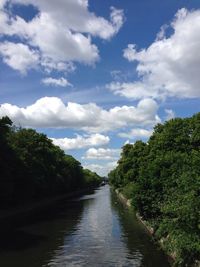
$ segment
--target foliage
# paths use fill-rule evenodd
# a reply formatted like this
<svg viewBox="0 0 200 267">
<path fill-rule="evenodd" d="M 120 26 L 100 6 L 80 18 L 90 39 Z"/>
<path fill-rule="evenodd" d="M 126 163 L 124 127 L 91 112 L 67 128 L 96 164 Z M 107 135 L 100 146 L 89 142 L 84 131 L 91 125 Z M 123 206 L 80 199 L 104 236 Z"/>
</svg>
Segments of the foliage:
<svg viewBox="0 0 200 267">
<path fill-rule="evenodd" d="M 135 189 L 135 183 L 131 182 L 125 185 L 125 186 L 121 188 L 120 192 L 128 199 L 132 199 L 133 197 L 133 193 Z"/>
<path fill-rule="evenodd" d="M 133 183 L 132 188 L 129 193 L 132 197 L 132 202 L 135 208 L 145 220 L 152 222 L 156 232 L 155 233 L 157 237 L 163 240 L 163 244 L 168 252 L 172 254 L 176 253 L 176 263 L 180 266 L 186 266 L 191 264 L 196 259 L 200 257 L 200 158 L 200 113 L 199 113 L 190 118 L 178 118 L 165 122 L 165 124 L 159 124 L 154 128 L 154 132 L 146 144 L 138 141 L 133 145 L 124 145 L 122 152 L 121 157 L 115 170 L 110 172 L 109 177 L 111 184 L 116 187 L 129 187 L 130 182 Z"/>
<path fill-rule="evenodd" d="M 85 186 L 89 187 L 91 186 L 95 186 L 93 185 L 98 186 L 102 181 L 102 176 L 101 178 L 98 174 L 87 169 L 84 169 L 83 172 L 84 176 L 84 180 Z"/>
<path fill-rule="evenodd" d="M 58 147 L 54 145 L 50 139 L 48 139 L 46 135 L 39 133 L 32 129 L 17 129 L 12 126 L 12 121 L 7 117 L 0 118 L 0 171 L 1 175 L 0 180 L 0 206 L 19 204 L 25 201 L 32 201 L 34 200 L 66 193 L 86 187 L 99 185 L 100 181 L 100 177 L 95 173 L 88 171 L 89 175 L 86 175 L 86 170 L 84 170 L 78 161 L 71 156 L 66 154 Z"/>
</svg>

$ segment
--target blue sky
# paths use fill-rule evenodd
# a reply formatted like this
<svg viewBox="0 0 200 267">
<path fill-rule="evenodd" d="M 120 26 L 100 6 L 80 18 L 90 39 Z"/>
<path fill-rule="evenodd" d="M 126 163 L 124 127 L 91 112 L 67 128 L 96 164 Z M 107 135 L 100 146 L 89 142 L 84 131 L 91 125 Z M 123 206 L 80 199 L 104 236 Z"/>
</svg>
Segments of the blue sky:
<svg viewBox="0 0 200 267">
<path fill-rule="evenodd" d="M 200 3 L 196 0 L 170 0 L 166 1 L 150 0 L 109 0 L 105 1 L 99 0 L 50 0 L 0 0 L 0 116 L 9 115 L 16 125 L 34 128 L 44 133 L 69 154 L 75 156 L 84 166 L 104 175 L 115 166 L 120 154 L 120 148 L 127 142 L 133 143 L 138 139 L 147 140 L 156 124 L 176 116 L 183 117 L 190 116 L 199 111 L 200 83 L 199 71 L 200 67 Z"/>
</svg>

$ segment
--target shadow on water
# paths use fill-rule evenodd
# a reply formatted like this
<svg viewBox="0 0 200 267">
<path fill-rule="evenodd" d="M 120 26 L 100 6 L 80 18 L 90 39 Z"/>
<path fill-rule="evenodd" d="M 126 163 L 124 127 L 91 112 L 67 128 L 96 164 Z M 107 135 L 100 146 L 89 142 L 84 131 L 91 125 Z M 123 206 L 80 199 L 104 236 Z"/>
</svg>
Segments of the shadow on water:
<svg viewBox="0 0 200 267">
<path fill-rule="evenodd" d="M 29 247 L 34 247 L 40 244 L 40 242 L 42 242 L 46 240 L 45 236 L 41 235 L 33 234 L 20 230 L 13 230 L 9 232 L 9 237 L 7 232 L 1 235 L 0 246 L 0 253 L 3 251 L 8 251 L 6 250 L 14 251 L 19 250 L 17 251 L 23 250 Z"/>
<path fill-rule="evenodd" d="M 137 257 L 141 258 L 140 267 L 169 267 L 170 265 L 167 260 L 167 257 L 157 245 L 153 241 L 151 237 L 147 232 L 143 225 L 138 221 L 132 208 L 128 208 L 125 204 L 121 203 L 114 192 L 113 193 L 111 189 L 111 194 L 110 196 L 112 209 L 118 214 L 119 222 L 121 227 L 122 235 L 123 240 L 126 245 L 129 252 L 129 257 Z"/>
<path fill-rule="evenodd" d="M 0 266 L 5 267 L 39 267 L 47 264 L 55 251 L 64 244 L 66 236 L 71 235 L 75 232 L 79 223 L 80 222 L 83 210 L 83 202 L 71 201 L 66 201 L 66 202 L 44 211 L 35 215 L 31 215 L 27 220 L 27 217 L 24 224 L 5 232 L 1 231 L 0 246 Z"/>
</svg>

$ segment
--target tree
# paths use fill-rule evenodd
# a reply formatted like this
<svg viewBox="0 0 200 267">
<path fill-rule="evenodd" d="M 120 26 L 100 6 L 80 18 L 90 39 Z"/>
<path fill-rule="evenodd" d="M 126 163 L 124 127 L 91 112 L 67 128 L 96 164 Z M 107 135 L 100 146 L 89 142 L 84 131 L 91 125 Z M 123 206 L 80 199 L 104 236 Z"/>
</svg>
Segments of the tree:
<svg viewBox="0 0 200 267">
<path fill-rule="evenodd" d="M 123 147 L 122 154 L 117 166 L 109 175 L 111 184 L 117 187 L 121 187 L 122 192 L 129 191 L 129 195 L 132 199 L 132 203 L 141 216 L 153 226 L 157 237 L 164 240 L 163 244 L 169 253 L 176 252 L 176 263 L 182 266 L 191 265 L 194 260 L 200 257 L 200 242 L 199 238 L 200 234 L 200 112 L 191 118 L 176 118 L 161 124 L 156 125 L 153 133 L 146 144 L 140 141 L 132 145 L 127 145 Z"/>
</svg>

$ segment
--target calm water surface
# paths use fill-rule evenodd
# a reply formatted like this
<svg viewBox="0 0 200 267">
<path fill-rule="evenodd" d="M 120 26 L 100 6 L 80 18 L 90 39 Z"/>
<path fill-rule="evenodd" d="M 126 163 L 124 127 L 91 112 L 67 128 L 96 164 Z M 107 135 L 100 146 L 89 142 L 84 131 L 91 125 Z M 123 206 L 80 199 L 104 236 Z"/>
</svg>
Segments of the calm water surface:
<svg viewBox="0 0 200 267">
<path fill-rule="evenodd" d="M 0 266 L 5 267 L 46 267 L 101 266 L 113 266 L 120 267 L 124 266 L 147 267 L 169 267 L 166 258 L 158 248 L 154 245 L 142 226 L 135 219 L 133 211 L 126 209 L 117 199 L 115 195 L 110 193 L 109 186 L 105 186 L 90 194 L 61 204 L 55 209 L 42 214 L 37 220 L 33 220 L 25 226 L 18 228 L 7 234 L 1 235 L 0 242 Z"/>
</svg>

